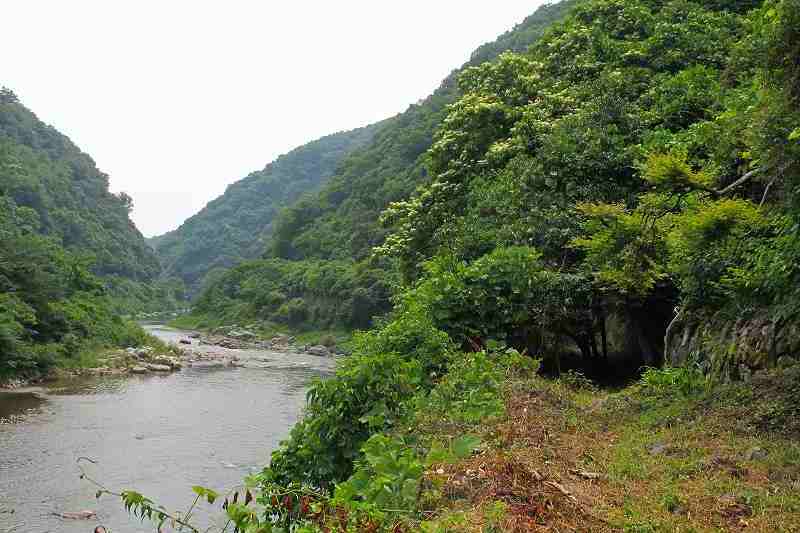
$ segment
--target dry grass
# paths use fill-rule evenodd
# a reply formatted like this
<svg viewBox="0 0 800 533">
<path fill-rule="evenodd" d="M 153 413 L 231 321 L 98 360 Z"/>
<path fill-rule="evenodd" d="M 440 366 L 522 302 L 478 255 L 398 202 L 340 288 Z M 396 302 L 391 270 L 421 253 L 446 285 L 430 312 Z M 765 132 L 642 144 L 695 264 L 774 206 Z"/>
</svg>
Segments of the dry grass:
<svg viewBox="0 0 800 533">
<path fill-rule="evenodd" d="M 708 398 L 647 398 L 637 389 L 613 395 L 597 391 L 573 392 L 557 383 L 536 379 L 509 384 L 506 394 L 507 417 L 485 429 L 485 449 L 478 455 L 454 465 L 445 465 L 429 478 L 441 487 L 443 511 L 430 531 L 447 531 L 664 532 L 715 532 L 719 531 L 800 532 L 800 447 L 796 440 L 779 432 L 763 433 L 739 422 L 746 417 L 747 406 Z"/>
</svg>

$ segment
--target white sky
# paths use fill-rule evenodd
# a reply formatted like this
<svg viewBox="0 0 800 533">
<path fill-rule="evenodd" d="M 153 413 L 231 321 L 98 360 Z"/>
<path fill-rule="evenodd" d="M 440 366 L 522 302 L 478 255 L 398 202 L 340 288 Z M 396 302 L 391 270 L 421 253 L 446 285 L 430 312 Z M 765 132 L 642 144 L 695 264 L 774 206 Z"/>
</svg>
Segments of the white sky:
<svg viewBox="0 0 800 533">
<path fill-rule="evenodd" d="M 134 198 L 133 220 L 147 237 L 171 230 L 224 191 L 225 187 L 293 148 L 327 134 L 372 123 L 406 109 L 408 105 L 431 93 L 451 70 L 461 65 L 478 45 L 490 41 L 532 13 L 543 0 L 407 0 L 402 2 L 345 0 L 332 1 L 158 0 L 1 0 L 0 85 L 8 86 L 42 119 L 70 137 L 110 175 L 112 191 L 125 191 Z"/>
</svg>

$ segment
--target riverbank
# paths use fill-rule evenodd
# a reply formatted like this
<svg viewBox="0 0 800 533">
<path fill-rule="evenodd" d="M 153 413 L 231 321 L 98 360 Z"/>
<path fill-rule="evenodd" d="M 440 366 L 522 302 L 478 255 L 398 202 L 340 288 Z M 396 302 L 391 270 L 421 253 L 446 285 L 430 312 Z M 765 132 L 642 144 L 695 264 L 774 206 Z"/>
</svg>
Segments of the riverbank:
<svg viewBox="0 0 800 533">
<path fill-rule="evenodd" d="M 235 338 L 260 343 L 272 343 L 276 339 L 289 339 L 289 347 L 296 351 L 302 351 L 306 348 L 313 346 L 324 346 L 334 352 L 342 354 L 350 352 L 354 332 L 341 329 L 330 329 L 296 330 L 270 322 L 227 323 L 219 319 L 205 315 L 185 314 L 174 318 L 167 323 L 171 327 L 202 332 L 209 336 L 229 336 L 233 332 Z M 274 344 L 280 347 L 282 341 Z M 245 335 L 236 335 L 237 331 Z"/>
<path fill-rule="evenodd" d="M 140 336 L 138 345 L 124 348 L 96 344 L 84 346 L 75 354 L 69 357 L 57 357 L 54 364 L 43 373 L 24 376 L 10 377 L 0 381 L 0 390 L 14 390 L 22 388 L 65 379 L 96 376 L 113 376 L 131 374 L 145 374 L 151 372 L 173 372 L 182 368 L 189 360 L 189 354 L 174 343 L 168 343 L 151 334 L 147 333 Z"/>
<path fill-rule="evenodd" d="M 268 322 L 250 322 L 242 325 L 225 323 L 207 316 L 186 314 L 179 316 L 168 322 L 169 327 L 202 332 L 204 336 L 203 341 L 213 344 L 223 342 L 235 347 L 238 344 L 251 345 L 259 348 L 285 350 L 316 355 L 345 355 L 350 353 L 354 331 L 340 330 L 296 330 Z"/>
</svg>

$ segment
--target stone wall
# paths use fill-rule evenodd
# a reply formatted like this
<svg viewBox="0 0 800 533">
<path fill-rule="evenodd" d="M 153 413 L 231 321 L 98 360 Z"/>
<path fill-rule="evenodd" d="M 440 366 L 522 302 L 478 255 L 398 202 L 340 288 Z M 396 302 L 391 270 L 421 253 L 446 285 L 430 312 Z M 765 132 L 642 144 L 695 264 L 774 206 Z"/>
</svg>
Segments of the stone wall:
<svg viewBox="0 0 800 533">
<path fill-rule="evenodd" d="M 783 360 L 800 358 L 800 322 L 778 322 L 764 313 L 734 320 L 720 316 L 706 316 L 690 315 L 674 325 L 669 337 L 665 359 L 671 366 L 683 366 L 687 364 L 699 364 L 708 372 L 724 379 L 747 379 L 752 372 L 776 366 Z"/>
</svg>

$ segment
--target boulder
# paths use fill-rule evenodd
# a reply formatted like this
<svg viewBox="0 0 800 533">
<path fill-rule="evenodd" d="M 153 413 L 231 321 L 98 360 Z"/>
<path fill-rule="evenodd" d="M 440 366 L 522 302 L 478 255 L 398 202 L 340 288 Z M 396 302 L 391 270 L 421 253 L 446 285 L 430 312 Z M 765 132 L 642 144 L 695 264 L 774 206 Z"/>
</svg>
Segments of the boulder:
<svg viewBox="0 0 800 533">
<path fill-rule="evenodd" d="M 167 366 L 174 370 L 182 368 L 182 364 L 176 359 L 164 356 L 158 356 L 151 359 L 151 363 L 158 365 Z"/>
<path fill-rule="evenodd" d="M 189 339 L 180 339 L 178 342 L 181 344 L 185 344 L 187 345 L 191 344 L 191 340 Z"/>
<path fill-rule="evenodd" d="M 148 373 L 148 368 L 143 366 L 135 366 L 131 368 L 131 372 L 135 374 L 144 374 Z"/>
<path fill-rule="evenodd" d="M 201 336 L 201 334 L 197 332 L 193 332 L 187 335 L 191 339 L 199 339 Z"/>
<path fill-rule="evenodd" d="M 148 355 L 152 352 L 152 348 L 148 347 L 139 347 L 134 350 L 134 355 L 138 358 L 146 357 Z"/>
<path fill-rule="evenodd" d="M 316 345 L 308 348 L 307 351 L 308 354 L 321 357 L 330 357 L 330 352 L 328 348 L 322 345 Z"/>
<path fill-rule="evenodd" d="M 169 365 L 150 363 L 146 365 L 147 370 L 155 372 L 171 372 L 173 368 Z"/>
<path fill-rule="evenodd" d="M 274 346 L 286 346 L 290 343 L 290 339 L 289 336 L 285 335 L 275 335 L 271 340 L 271 344 Z"/>
<path fill-rule="evenodd" d="M 251 339 L 257 337 L 254 332 L 247 330 L 243 329 L 241 330 L 231 330 L 227 335 L 230 337 L 237 339 Z"/>
<path fill-rule="evenodd" d="M 749 461 L 760 461 L 766 459 L 768 456 L 768 452 L 762 448 L 758 447 L 755 447 L 747 451 L 745 455 L 745 459 Z"/>
<path fill-rule="evenodd" d="M 655 444 L 648 446 L 647 449 L 650 455 L 656 456 L 657 455 L 663 455 L 668 454 L 671 449 L 670 446 L 663 443 L 655 443 Z"/>
<path fill-rule="evenodd" d="M 702 364 L 707 372 L 724 380 L 751 380 L 758 371 L 790 363 L 789 358 L 800 352 L 800 321 L 792 321 L 781 325 L 765 312 L 740 317 L 735 320 L 730 319 L 725 310 L 715 315 L 690 314 L 678 321 L 671 330 L 667 340 L 668 348 L 664 358 L 673 366 L 685 366 L 689 361 Z M 698 354 L 702 356 L 696 361 Z"/>
</svg>

